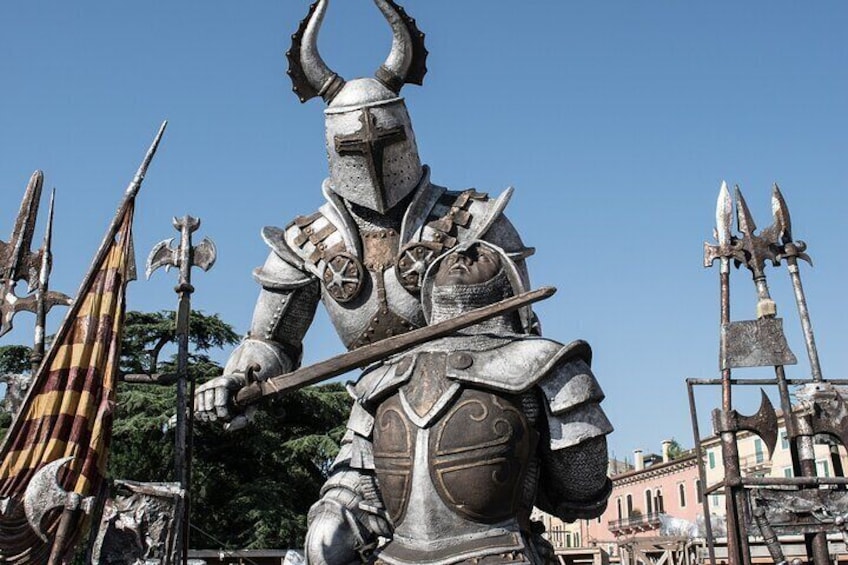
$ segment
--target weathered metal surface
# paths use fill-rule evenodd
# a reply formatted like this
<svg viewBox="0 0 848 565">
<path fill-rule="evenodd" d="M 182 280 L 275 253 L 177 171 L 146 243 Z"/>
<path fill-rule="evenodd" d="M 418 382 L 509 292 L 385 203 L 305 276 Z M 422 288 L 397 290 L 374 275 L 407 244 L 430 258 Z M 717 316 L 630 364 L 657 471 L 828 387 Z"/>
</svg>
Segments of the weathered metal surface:
<svg viewBox="0 0 848 565">
<path fill-rule="evenodd" d="M 53 306 L 60 305 L 71 305 L 72 299 L 64 294 L 49 290 L 49 280 L 52 267 L 52 231 L 54 214 L 55 188 L 51 193 L 46 230 L 41 251 L 41 260 L 38 283 L 34 297 L 34 312 L 36 316 L 34 343 L 31 358 L 32 373 L 36 373 L 44 357 L 45 352 L 46 316 Z M 21 301 L 29 300 L 29 296 Z"/>
<path fill-rule="evenodd" d="M 761 319 L 729 322 L 721 327 L 721 356 L 720 361 L 721 369 L 783 365 L 793 365 L 797 363 L 797 359 L 789 348 L 783 329 L 783 320 L 779 318 L 759 318 Z"/>
<path fill-rule="evenodd" d="M 185 500 L 183 516 L 181 521 L 183 554 L 185 559 L 188 549 L 191 470 L 191 432 L 193 424 L 193 403 L 187 400 L 194 397 L 195 384 L 188 374 L 190 298 L 195 289 L 191 283 L 191 269 L 195 266 L 207 271 L 214 265 L 217 255 L 213 241 L 205 237 L 197 246 L 192 246 L 192 233 L 200 227 L 200 220 L 189 215 L 180 218 L 174 217 L 172 224 L 181 234 L 179 246 L 171 249 L 172 239 L 162 241 L 154 247 L 147 261 L 146 273 L 148 278 L 158 267 L 163 267 L 167 270 L 171 267 L 179 268 L 179 281 L 175 289 L 179 297 L 176 319 L 175 335 L 178 349 L 176 374 L 177 392 L 175 450 L 175 475 L 185 493 Z"/>
<path fill-rule="evenodd" d="M 66 491 L 59 483 L 58 476 L 63 466 L 75 458 L 70 456 L 52 462 L 41 468 L 32 478 L 27 486 L 24 496 L 24 508 L 26 516 L 31 528 L 43 541 L 49 542 L 47 533 L 42 530 L 42 521 L 45 515 L 52 510 L 59 508 L 74 511 L 78 509 L 89 510 L 94 502 L 94 497 L 87 497 L 83 499 L 78 493 Z M 54 545 L 61 546 L 60 540 L 55 540 Z"/>
<path fill-rule="evenodd" d="M 30 292 L 37 287 L 42 252 L 31 253 L 30 248 L 36 222 L 43 181 L 43 172 L 35 171 L 29 181 L 8 243 L 0 241 L 0 294 L 0 337 L 12 330 L 14 314 L 22 309 L 21 299 L 13 293 L 18 280 L 27 281 Z"/>
<path fill-rule="evenodd" d="M 761 403 L 757 412 L 752 416 L 744 416 L 733 410 L 727 412 L 717 409 L 713 411 L 713 424 L 715 433 L 719 434 L 727 432 L 737 432 L 745 430 L 750 431 L 760 436 L 766 444 L 770 457 L 773 453 L 776 445 L 778 436 L 778 428 L 777 417 L 773 405 L 765 392 L 761 388 Z"/>
<path fill-rule="evenodd" d="M 550 297 L 557 291 L 554 287 L 542 287 L 536 290 L 529 291 L 494 304 L 464 313 L 458 317 L 385 339 L 377 343 L 361 347 L 352 351 L 286 374 L 250 384 L 239 391 L 235 399 L 237 405 L 244 406 L 255 403 L 262 398 L 311 385 L 345 373 L 355 368 L 359 368 L 415 346 L 455 332 Z"/>
<path fill-rule="evenodd" d="M 294 91 L 302 103 L 319 95 L 329 104 L 345 85 L 345 80 L 330 69 L 320 56 L 317 45 L 318 34 L 328 5 L 327 0 L 320 0 L 311 5 L 309 12 L 292 38 L 292 45 L 286 54 L 289 64 L 288 74 L 292 81 Z M 391 50 L 386 60 L 375 73 L 376 79 L 397 95 L 405 83 L 421 84 L 427 71 L 426 65 L 427 51 L 424 44 L 424 35 L 417 27 L 415 20 L 406 14 L 405 10 L 392 0 L 374 0 L 391 27 L 393 38 Z"/>
<path fill-rule="evenodd" d="M 800 411 L 808 419 L 811 434 L 826 434 L 838 440 L 844 447 L 848 448 L 848 406 L 837 389 L 829 382 L 814 382 L 802 386 L 795 392 L 796 396 L 801 402 Z"/>
<path fill-rule="evenodd" d="M 153 562 L 163 565 L 175 565 L 181 562 L 179 555 L 178 535 L 179 517 L 183 514 L 184 492 L 177 483 L 139 483 L 128 481 L 115 481 L 116 495 L 106 501 L 95 539 L 91 549 L 92 563 L 107 565 L 131 564 L 142 565 Z"/>
<path fill-rule="evenodd" d="M 845 531 L 848 514 L 848 491 L 824 489 L 782 490 L 763 488 L 754 488 L 749 491 L 751 502 L 765 511 L 765 518 L 772 529 L 778 534 L 803 533 L 807 534 L 834 531 Z"/>
<path fill-rule="evenodd" d="M 777 246 L 776 261 L 785 261 L 789 271 L 802 328 L 813 381 L 821 381 L 823 376 L 806 298 L 800 275 L 798 260 L 800 259 L 808 262 L 812 266 L 812 259 L 805 253 L 807 246 L 803 241 L 793 241 L 791 223 L 788 207 L 776 183 L 773 188 L 772 201 L 772 206 L 775 222 L 780 230 L 780 241 L 782 245 Z"/>
</svg>

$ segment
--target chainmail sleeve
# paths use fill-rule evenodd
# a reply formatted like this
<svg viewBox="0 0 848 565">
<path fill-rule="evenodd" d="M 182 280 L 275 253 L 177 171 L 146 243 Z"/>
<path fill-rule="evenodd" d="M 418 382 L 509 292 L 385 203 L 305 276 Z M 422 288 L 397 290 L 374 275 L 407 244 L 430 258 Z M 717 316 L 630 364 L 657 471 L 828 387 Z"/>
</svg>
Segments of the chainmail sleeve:
<svg viewBox="0 0 848 565">
<path fill-rule="evenodd" d="M 539 508 L 568 522 L 600 516 L 606 507 L 612 484 L 607 475 L 608 462 L 606 437 L 613 429 L 600 406 L 603 394 L 587 362 L 579 358 L 572 358 L 557 365 L 539 385 L 540 393 L 546 410 L 547 426 L 540 426 L 542 433 L 540 448 L 541 471 L 537 504 Z"/>
</svg>

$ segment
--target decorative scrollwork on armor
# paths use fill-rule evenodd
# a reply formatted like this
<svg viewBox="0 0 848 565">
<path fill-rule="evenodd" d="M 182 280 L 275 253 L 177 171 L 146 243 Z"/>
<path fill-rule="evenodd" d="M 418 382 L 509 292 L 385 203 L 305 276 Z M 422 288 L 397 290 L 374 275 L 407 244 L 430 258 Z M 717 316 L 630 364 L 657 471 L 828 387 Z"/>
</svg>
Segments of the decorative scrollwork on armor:
<svg viewBox="0 0 848 565">
<path fill-rule="evenodd" d="M 323 274 L 323 283 L 328 293 L 339 303 L 347 303 L 359 295 L 364 279 L 364 271 L 359 259 L 348 253 L 343 251 L 337 253 L 327 261 Z"/>
<path fill-rule="evenodd" d="M 376 415 L 373 436 L 374 464 L 384 503 L 392 521 L 397 524 L 403 517 L 410 495 L 414 454 L 414 431 L 410 422 L 405 416 L 397 394 L 380 406 Z"/>
<path fill-rule="evenodd" d="M 430 436 L 431 478 L 436 489 L 443 501 L 461 515 L 479 522 L 493 523 L 518 514 L 527 465 L 538 440 L 538 434 L 530 426 L 517 404 L 510 399 L 474 389 L 466 389 L 452 408 L 434 427 Z"/>
</svg>

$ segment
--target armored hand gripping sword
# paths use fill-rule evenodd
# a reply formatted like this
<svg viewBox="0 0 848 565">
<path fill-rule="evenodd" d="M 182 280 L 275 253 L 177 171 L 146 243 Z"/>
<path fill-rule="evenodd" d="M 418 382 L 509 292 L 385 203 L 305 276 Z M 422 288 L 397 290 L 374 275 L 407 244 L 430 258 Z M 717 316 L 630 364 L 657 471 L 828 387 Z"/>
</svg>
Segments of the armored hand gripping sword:
<svg viewBox="0 0 848 565">
<path fill-rule="evenodd" d="M 173 267 L 179 268 L 179 282 L 175 289 L 179 297 L 175 334 L 178 347 L 177 362 L 177 391 L 175 469 L 176 477 L 185 493 L 184 515 L 182 522 L 183 560 L 187 560 L 189 529 L 189 520 L 191 457 L 191 432 L 193 417 L 193 403 L 187 401 L 187 382 L 191 384 L 188 398 L 193 398 L 195 381 L 189 378 L 187 370 L 190 308 L 190 298 L 195 288 L 191 285 L 191 268 L 196 266 L 208 271 L 214 264 L 217 253 L 214 243 L 206 237 L 196 246 L 192 246 L 192 233 L 200 227 L 200 220 L 187 215 L 181 218 L 173 218 L 173 225 L 181 234 L 179 248 L 172 248 L 173 238 L 162 241 L 155 245 L 148 258 L 146 272 L 148 280 L 157 267 L 165 267 L 166 271 Z"/>
</svg>

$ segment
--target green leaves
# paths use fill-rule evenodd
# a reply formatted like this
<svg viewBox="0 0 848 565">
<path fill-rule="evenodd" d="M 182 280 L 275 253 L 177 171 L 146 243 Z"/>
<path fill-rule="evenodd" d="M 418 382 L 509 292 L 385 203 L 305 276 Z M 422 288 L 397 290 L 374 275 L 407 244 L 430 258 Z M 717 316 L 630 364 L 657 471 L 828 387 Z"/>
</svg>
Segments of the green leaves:
<svg viewBox="0 0 848 565">
<path fill-rule="evenodd" d="M 9 345 L 7 346 L 0 346 L 0 374 L 17 374 L 29 372 L 31 368 L 31 363 L 30 356 L 32 352 L 32 348 L 21 345 Z"/>
<path fill-rule="evenodd" d="M 306 515 L 310 506 L 316 502 L 330 466 L 337 452 L 349 413 L 350 398 L 341 384 L 332 384 L 304 389 L 267 402 L 250 427 L 234 432 L 224 432 L 220 423 L 195 422 L 193 437 L 191 547 L 253 548 L 302 547 L 306 531 Z M 175 387 L 120 384 L 109 466 L 110 477 L 152 482 L 173 480 L 174 434 L 168 423 L 176 408 Z M 160 372 L 173 372 L 173 360 L 162 361 L 158 358 L 165 345 L 173 338 L 173 312 L 127 312 L 122 355 L 122 369 L 127 372 L 146 372 L 153 366 Z M 206 354 L 209 349 L 235 343 L 238 339 L 232 328 L 218 317 L 192 311 L 191 342 L 194 346 L 189 359 L 189 374 L 200 382 L 221 374 L 222 368 Z"/>
</svg>

